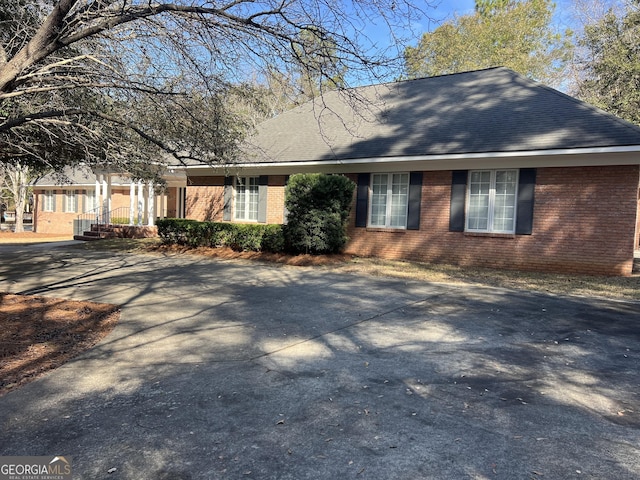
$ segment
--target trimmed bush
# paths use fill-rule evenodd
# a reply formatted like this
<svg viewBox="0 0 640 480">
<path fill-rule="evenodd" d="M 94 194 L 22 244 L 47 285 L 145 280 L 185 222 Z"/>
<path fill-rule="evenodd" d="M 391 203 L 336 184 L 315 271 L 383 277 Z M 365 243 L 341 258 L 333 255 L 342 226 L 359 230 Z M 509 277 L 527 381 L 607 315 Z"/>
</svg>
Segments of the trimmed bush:
<svg viewBox="0 0 640 480">
<path fill-rule="evenodd" d="M 348 239 L 346 233 L 346 226 L 352 202 L 355 183 L 343 175 L 309 174 L 297 174 L 290 177 L 285 194 L 285 204 L 288 211 L 288 222 L 283 228 L 286 249 L 294 253 L 310 253 L 314 254 L 337 253 L 343 249 Z"/>
<path fill-rule="evenodd" d="M 236 224 L 211 222 L 199 222 L 194 220 L 180 219 L 162 219 L 157 221 L 158 234 L 164 243 L 183 245 L 193 247 L 221 247 L 226 246 L 238 251 L 260 251 L 281 252 L 284 247 L 284 239 L 281 225 Z"/>
</svg>

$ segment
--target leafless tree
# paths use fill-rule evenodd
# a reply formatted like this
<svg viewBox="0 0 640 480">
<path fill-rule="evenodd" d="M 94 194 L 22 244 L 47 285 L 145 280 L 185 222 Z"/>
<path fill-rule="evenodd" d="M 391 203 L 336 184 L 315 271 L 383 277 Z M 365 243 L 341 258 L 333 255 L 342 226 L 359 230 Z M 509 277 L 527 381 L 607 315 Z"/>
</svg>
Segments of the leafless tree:
<svg viewBox="0 0 640 480">
<path fill-rule="evenodd" d="M 4 166 L 0 164 L 0 188 L 7 190 L 9 199 L 13 202 L 15 210 L 15 232 L 19 233 L 24 231 L 23 221 L 25 208 L 27 200 L 28 190 L 32 172 L 28 165 L 21 164 L 17 161 L 15 164 Z"/>
<path fill-rule="evenodd" d="M 299 54 L 331 39 L 331 71 L 317 73 L 318 59 L 313 58 L 313 78 L 330 79 L 337 68 L 349 72 L 351 78 L 370 77 L 401 63 L 402 38 L 388 39 L 398 48 L 380 49 L 362 34 L 373 22 L 393 36 L 423 18 L 428 5 L 404 0 L 357 0 L 348 4 L 334 0 L 177 0 L 171 2 L 143 0 L 0 0 L 0 162 L 32 162 L 53 166 L 81 160 L 116 164 L 160 162 L 167 153 L 181 161 L 193 157 L 216 161 L 223 160 L 242 133 L 235 112 L 225 109 L 227 96 L 248 77 L 275 70 L 285 72 L 305 66 L 306 59 Z"/>
</svg>

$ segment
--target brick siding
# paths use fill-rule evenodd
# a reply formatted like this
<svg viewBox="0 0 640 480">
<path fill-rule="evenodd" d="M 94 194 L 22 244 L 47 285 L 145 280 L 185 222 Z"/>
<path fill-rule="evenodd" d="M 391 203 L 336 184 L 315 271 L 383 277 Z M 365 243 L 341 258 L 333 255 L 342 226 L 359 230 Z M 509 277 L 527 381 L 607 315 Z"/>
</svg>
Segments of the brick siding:
<svg viewBox="0 0 640 480">
<path fill-rule="evenodd" d="M 34 190 L 34 230 L 39 233 L 69 235 L 73 235 L 74 220 L 85 211 L 84 200 L 84 195 L 85 189 L 79 188 L 59 188 L 45 189 L 55 191 L 55 212 L 43 211 L 44 194 L 45 190 Z M 129 187 L 123 188 L 113 187 L 111 192 L 112 210 L 123 207 L 129 208 L 130 204 Z M 65 193 L 68 191 L 78 191 L 78 205 L 77 212 L 64 212 Z"/>
<path fill-rule="evenodd" d="M 449 223 L 452 171 L 428 171 L 423 173 L 420 230 L 355 228 L 355 197 L 348 228 L 349 242 L 345 251 L 357 255 L 485 267 L 553 272 L 619 275 L 631 275 L 634 247 L 638 247 L 640 224 L 638 215 L 640 174 L 640 166 L 538 168 L 536 178 L 533 233 L 529 235 L 505 235 L 449 232 Z M 221 221 L 224 195 L 224 177 L 204 177 L 191 180 L 187 192 L 187 218 Z M 282 223 L 285 176 L 269 176 L 267 223 Z M 356 182 L 356 174 L 348 176 Z"/>
<path fill-rule="evenodd" d="M 224 193 L 224 176 L 214 177 L 190 177 L 186 193 L 186 218 L 202 221 L 223 221 Z M 269 176 L 268 180 L 267 201 L 267 223 L 280 224 L 284 222 L 284 196 L 286 176 Z"/>
<path fill-rule="evenodd" d="M 421 203 L 420 231 L 355 228 L 355 214 L 351 216 L 348 232 L 351 239 L 347 247 L 347 252 L 360 255 L 474 266 L 555 272 L 618 275 L 631 275 L 633 260 L 633 250 L 637 243 L 637 216 L 640 173 L 638 165 L 613 167 L 538 168 L 535 192 L 533 235 L 487 235 L 448 231 L 452 172 L 448 171 L 424 172 Z"/>
</svg>

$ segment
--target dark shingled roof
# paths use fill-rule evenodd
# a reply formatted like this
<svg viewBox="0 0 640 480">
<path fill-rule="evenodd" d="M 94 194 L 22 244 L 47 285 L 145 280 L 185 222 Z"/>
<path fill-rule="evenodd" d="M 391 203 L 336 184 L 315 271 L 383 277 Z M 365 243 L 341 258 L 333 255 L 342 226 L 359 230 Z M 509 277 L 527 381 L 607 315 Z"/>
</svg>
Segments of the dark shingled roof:
<svg viewBox="0 0 640 480">
<path fill-rule="evenodd" d="M 605 147 L 640 146 L 640 128 L 583 102 L 528 79 L 508 69 L 500 67 L 485 70 L 357 88 L 345 93 L 331 92 L 321 98 L 284 113 L 261 124 L 256 135 L 248 143 L 246 162 L 290 162 L 416 156 L 557 150 Z"/>
</svg>

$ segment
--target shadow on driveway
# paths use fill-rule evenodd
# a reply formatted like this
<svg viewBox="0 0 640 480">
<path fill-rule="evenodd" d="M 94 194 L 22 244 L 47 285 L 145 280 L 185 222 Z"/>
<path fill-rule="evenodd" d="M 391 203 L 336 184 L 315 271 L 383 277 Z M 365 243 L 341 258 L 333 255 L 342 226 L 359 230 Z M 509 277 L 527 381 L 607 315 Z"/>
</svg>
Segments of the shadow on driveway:
<svg viewBox="0 0 640 480">
<path fill-rule="evenodd" d="M 1 290 L 122 304 L 121 323 L 109 337 L 85 355 L 33 383 L 0 398 L 0 455 L 66 455 L 73 458 L 74 478 L 149 479 L 265 478 L 281 479 L 388 478 L 495 479 L 640 478 L 640 304 L 562 297 L 488 288 L 452 286 L 329 273 L 319 270 L 176 256 L 109 255 L 64 248 L 11 250 L 14 261 L 0 265 Z"/>
</svg>

